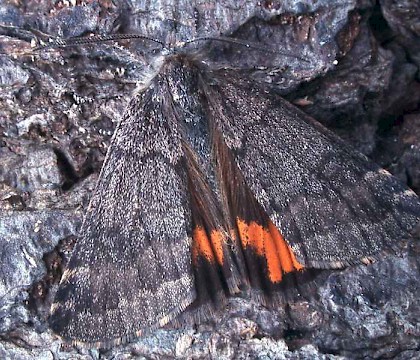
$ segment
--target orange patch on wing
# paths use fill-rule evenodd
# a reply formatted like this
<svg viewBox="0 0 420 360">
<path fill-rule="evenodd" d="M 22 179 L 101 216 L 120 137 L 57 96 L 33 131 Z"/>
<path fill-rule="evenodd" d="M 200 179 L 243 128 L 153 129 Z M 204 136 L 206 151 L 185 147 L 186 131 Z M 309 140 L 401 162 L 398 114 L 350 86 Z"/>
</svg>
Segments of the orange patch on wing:
<svg viewBox="0 0 420 360">
<path fill-rule="evenodd" d="M 289 272 L 297 270 L 301 270 L 305 267 L 298 262 L 293 252 L 276 226 L 269 220 L 269 230 L 272 237 L 276 245 L 277 251 L 279 253 L 282 266 L 285 272 Z"/>
<path fill-rule="evenodd" d="M 264 231 L 263 227 L 254 222 L 252 222 L 249 224 L 238 218 L 237 223 L 240 238 L 243 246 L 245 247 L 252 246 L 258 255 L 262 256 L 264 253 Z"/>
<path fill-rule="evenodd" d="M 222 233 L 222 232 L 217 230 L 213 230 L 210 235 L 211 242 L 213 246 L 213 249 L 215 253 L 216 257 L 217 260 L 220 265 L 223 265 L 224 256 L 223 249 L 223 245 L 225 242 L 225 237 Z"/>
<path fill-rule="evenodd" d="M 225 238 L 221 231 L 215 230 L 212 231 L 209 237 L 205 229 L 201 226 L 197 226 L 193 232 L 193 246 L 192 250 L 193 254 L 193 259 L 196 260 L 201 256 L 205 258 L 210 262 L 214 262 L 216 261 L 221 265 L 223 265 L 224 256 L 223 251 L 223 245 Z"/>
<path fill-rule="evenodd" d="M 267 229 L 253 221 L 248 224 L 243 220 L 238 218 L 237 221 L 237 225 L 241 242 L 244 248 L 251 247 L 259 256 L 263 256 L 266 260 L 269 279 L 274 283 L 282 281 L 283 273 L 286 273 L 303 269 L 303 266 L 298 262 L 290 248 L 279 231 L 271 221 L 269 221 L 268 229 Z"/>
</svg>

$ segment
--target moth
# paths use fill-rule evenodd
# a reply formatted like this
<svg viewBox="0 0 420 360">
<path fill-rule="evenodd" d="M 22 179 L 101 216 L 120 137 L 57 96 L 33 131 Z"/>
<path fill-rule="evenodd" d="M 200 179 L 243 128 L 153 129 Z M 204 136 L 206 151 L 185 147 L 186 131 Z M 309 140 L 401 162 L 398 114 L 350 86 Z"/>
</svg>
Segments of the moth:
<svg viewBox="0 0 420 360">
<path fill-rule="evenodd" d="M 285 289 L 304 278 L 309 269 L 333 269 L 373 261 L 381 252 L 398 250 L 398 239 L 408 235 L 416 224 L 420 213 L 420 203 L 416 194 L 310 117 L 277 95 L 230 70 L 209 68 L 199 55 L 181 51 L 174 51 L 161 58 L 158 69 L 147 85 L 133 96 L 114 134 L 81 228 L 79 238 L 62 278 L 52 307 L 49 322 L 52 329 L 65 339 L 101 346 L 118 343 L 139 335 L 146 330 L 162 326 L 183 317 L 197 319 L 223 304 L 225 298 L 246 288 L 252 289 L 263 302 L 275 302 Z"/>
</svg>

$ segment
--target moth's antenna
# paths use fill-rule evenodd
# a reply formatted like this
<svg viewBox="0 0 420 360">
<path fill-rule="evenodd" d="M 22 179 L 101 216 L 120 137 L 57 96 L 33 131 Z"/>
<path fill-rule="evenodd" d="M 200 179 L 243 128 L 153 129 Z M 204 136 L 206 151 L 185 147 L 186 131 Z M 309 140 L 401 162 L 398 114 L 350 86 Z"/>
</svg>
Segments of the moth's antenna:
<svg viewBox="0 0 420 360">
<path fill-rule="evenodd" d="M 130 39 L 137 39 L 149 41 L 157 43 L 163 47 L 164 49 L 165 45 L 162 41 L 147 36 L 136 34 L 114 34 L 110 35 L 96 35 L 88 37 L 80 37 L 65 39 L 49 39 L 49 42 L 47 43 L 43 41 L 40 45 L 36 46 L 33 50 L 39 50 L 47 48 L 54 48 L 69 47 L 73 46 L 93 44 L 103 42 L 123 40 Z"/>
<path fill-rule="evenodd" d="M 247 48 L 259 50 L 288 57 L 292 57 L 309 63 L 308 60 L 298 56 L 286 53 L 282 51 L 278 50 L 274 50 L 264 46 L 262 46 L 256 43 L 243 40 L 240 39 L 221 36 L 214 37 L 208 36 L 210 37 L 199 37 L 194 39 L 188 40 L 184 42 L 184 46 L 194 42 L 205 41 L 216 41 L 228 43 L 241 45 Z"/>
</svg>

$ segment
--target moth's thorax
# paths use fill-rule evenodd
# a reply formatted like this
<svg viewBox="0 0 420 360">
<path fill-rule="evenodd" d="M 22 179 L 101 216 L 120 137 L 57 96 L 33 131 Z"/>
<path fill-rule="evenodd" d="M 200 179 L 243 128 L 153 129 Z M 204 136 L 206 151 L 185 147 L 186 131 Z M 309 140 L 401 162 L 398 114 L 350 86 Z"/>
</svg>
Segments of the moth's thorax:
<svg viewBox="0 0 420 360">
<path fill-rule="evenodd" d="M 162 67 L 159 81 L 164 83 L 168 93 L 164 96 L 169 96 L 177 117 L 177 126 L 185 144 L 191 149 L 197 163 L 206 175 L 209 182 L 213 188 L 214 182 L 214 163 L 212 160 L 212 136 L 209 117 L 206 109 L 207 105 L 200 84 L 200 67 L 192 60 L 184 55 L 174 55 L 167 58 L 164 65 Z"/>
</svg>

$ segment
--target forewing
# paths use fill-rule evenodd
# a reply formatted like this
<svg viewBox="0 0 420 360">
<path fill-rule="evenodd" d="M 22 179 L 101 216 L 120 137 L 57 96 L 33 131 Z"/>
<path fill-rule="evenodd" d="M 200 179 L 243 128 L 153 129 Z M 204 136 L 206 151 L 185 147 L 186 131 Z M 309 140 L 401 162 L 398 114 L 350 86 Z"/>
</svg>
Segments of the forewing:
<svg viewBox="0 0 420 360">
<path fill-rule="evenodd" d="M 382 250 L 397 248 L 398 241 L 417 224 L 420 211 L 419 200 L 415 194 L 387 172 L 371 162 L 364 156 L 351 148 L 331 132 L 280 97 L 271 95 L 253 85 L 250 81 L 232 77 L 226 73 L 219 74 L 203 75 L 202 84 L 209 106 L 208 112 L 222 134 L 226 144 L 233 154 L 238 167 L 254 196 L 284 237 L 300 263 L 307 267 L 329 268 L 338 267 L 371 259 Z"/>
<path fill-rule="evenodd" d="M 143 329 L 165 324 L 178 314 L 195 299 L 194 281 L 191 263 L 191 219 L 183 154 L 177 127 L 165 101 L 168 97 L 167 90 L 157 79 L 147 91 L 134 97 L 113 138 L 96 188 L 83 223 L 78 241 L 68 266 L 63 275 L 52 309 L 50 324 L 53 330 L 65 338 L 106 345 L 112 340 L 124 340 L 139 333 Z"/>
</svg>

